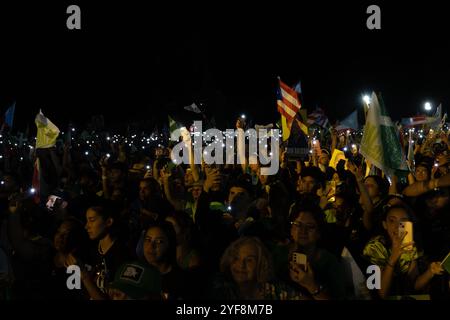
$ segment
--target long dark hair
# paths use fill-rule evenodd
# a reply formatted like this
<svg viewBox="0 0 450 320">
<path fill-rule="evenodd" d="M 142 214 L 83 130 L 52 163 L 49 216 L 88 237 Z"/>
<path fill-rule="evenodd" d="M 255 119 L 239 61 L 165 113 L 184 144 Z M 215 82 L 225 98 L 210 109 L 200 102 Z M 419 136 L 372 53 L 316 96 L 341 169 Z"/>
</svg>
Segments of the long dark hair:
<svg viewBox="0 0 450 320">
<path fill-rule="evenodd" d="M 89 239 L 86 231 L 82 222 L 77 219 L 73 217 L 69 217 L 65 219 L 59 224 L 68 223 L 70 226 L 70 231 L 68 234 L 65 247 L 62 250 L 63 253 L 73 253 L 71 252 L 82 250 L 87 248 Z"/>
<path fill-rule="evenodd" d="M 408 217 L 408 220 L 412 222 L 413 224 L 413 229 L 417 229 L 415 227 L 417 224 L 416 217 L 414 213 L 410 207 L 408 205 L 404 204 L 398 204 L 394 205 L 385 205 L 383 208 L 382 221 L 386 221 L 388 214 L 393 210 L 399 209 L 405 211 Z M 386 245 L 390 247 L 391 245 L 391 240 L 387 232 L 388 231 L 383 228 L 382 229 L 382 234 L 381 234 L 384 238 L 386 242 Z M 415 242 L 418 237 L 417 232 L 413 232 L 413 237 Z"/>
<path fill-rule="evenodd" d="M 380 193 L 380 197 L 381 199 L 385 198 L 388 194 L 389 190 L 389 183 L 386 179 L 381 177 L 377 175 L 368 175 L 364 180 L 365 182 L 368 178 L 372 178 L 374 180 L 378 187 Z"/>
<path fill-rule="evenodd" d="M 177 245 L 176 234 L 172 224 L 169 222 L 165 221 L 161 221 L 152 224 L 147 228 L 145 234 L 149 230 L 153 228 L 157 228 L 161 230 L 166 236 L 168 240 L 168 248 L 164 257 L 165 261 L 169 263 L 173 266 L 177 265 L 176 255 L 176 247 Z"/>
</svg>

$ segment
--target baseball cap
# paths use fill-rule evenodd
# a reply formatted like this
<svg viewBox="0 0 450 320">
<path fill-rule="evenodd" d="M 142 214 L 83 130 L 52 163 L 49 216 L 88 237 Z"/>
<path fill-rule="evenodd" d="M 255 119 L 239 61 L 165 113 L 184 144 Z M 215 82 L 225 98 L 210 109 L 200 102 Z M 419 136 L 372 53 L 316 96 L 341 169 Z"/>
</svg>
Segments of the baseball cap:
<svg viewBox="0 0 450 320">
<path fill-rule="evenodd" d="M 161 275 L 158 269 L 149 265 L 136 261 L 134 262 L 126 263 L 121 265 L 115 275 L 114 281 L 110 285 L 111 288 L 119 289 L 133 299 L 141 299 L 150 294 L 161 294 Z"/>
</svg>

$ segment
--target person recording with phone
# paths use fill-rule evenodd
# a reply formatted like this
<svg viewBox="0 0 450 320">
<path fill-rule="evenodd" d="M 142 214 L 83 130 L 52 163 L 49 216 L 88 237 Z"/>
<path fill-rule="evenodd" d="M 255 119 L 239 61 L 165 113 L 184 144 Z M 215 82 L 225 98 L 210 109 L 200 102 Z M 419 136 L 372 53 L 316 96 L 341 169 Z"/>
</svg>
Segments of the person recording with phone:
<svg viewBox="0 0 450 320">
<path fill-rule="evenodd" d="M 286 265 L 288 268 L 289 281 L 311 299 L 317 300 L 340 299 L 345 298 L 345 293 L 343 279 L 343 270 L 336 257 L 326 250 L 322 248 L 321 240 L 325 235 L 326 222 L 322 210 L 316 205 L 308 205 L 308 203 L 298 203 L 291 209 L 290 220 L 291 228 L 290 233 L 292 241 L 288 247 L 280 247 L 280 255 L 275 255 L 278 257 L 284 257 Z M 282 278 L 286 271 L 280 268 L 278 275 Z M 294 253 L 300 254 L 300 258 L 296 255 Z"/>
<path fill-rule="evenodd" d="M 410 208 L 402 204 L 401 205 L 386 206 L 382 223 L 384 231 L 382 235 L 379 235 L 370 240 L 365 247 L 363 253 L 369 263 L 380 266 L 381 272 L 381 284 L 377 294 L 382 300 L 394 295 L 405 295 L 423 291 L 428 285 L 434 276 L 443 274 L 443 270 L 439 262 L 431 262 L 426 270 L 419 270 L 419 259 L 421 255 L 418 250 L 411 234 L 413 229 L 413 223 L 409 226 L 409 231 L 403 227 L 407 221 L 411 223 L 414 217 Z"/>
</svg>

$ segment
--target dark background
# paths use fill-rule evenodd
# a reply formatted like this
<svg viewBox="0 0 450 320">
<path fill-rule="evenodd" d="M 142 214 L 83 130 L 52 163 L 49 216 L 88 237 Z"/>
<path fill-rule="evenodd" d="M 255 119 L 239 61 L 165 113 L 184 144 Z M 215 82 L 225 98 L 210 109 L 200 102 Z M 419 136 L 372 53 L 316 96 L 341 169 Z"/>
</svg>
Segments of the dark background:
<svg viewBox="0 0 450 320">
<path fill-rule="evenodd" d="M 386 106 L 394 119 L 416 114 L 425 101 L 431 101 L 435 107 L 441 101 L 446 111 L 450 100 L 450 62 L 448 13 L 442 2 L 426 2 L 396 1 L 392 3 L 333 1 L 313 1 L 307 5 L 283 2 L 245 4 L 222 1 L 199 5 L 171 2 L 163 6 L 159 4 L 145 4 L 141 1 L 117 3 L 97 1 L 80 1 L 31 4 L 18 1 L 12 5 L 0 4 L 0 114 L 4 113 L 11 101 L 17 101 L 15 123 L 16 130 L 24 130 L 27 124 L 34 127 L 34 117 L 39 108 L 54 122 L 62 128 L 70 119 L 81 125 L 93 115 L 104 114 L 109 125 L 145 119 L 153 123 L 167 123 L 167 113 L 182 121 L 196 115 L 184 111 L 183 107 L 193 102 L 200 103 L 208 116 L 214 116 L 219 127 L 231 126 L 238 114 L 245 113 L 256 123 L 264 124 L 278 120 L 275 91 L 278 75 L 290 86 L 301 80 L 303 92 L 302 103 L 310 111 L 318 105 L 324 109 L 332 121 L 342 118 L 357 108 L 361 108 L 361 96 L 374 90 L 382 92 Z M 82 31 L 68 30 L 66 26 L 66 7 L 71 4 L 80 4 Z M 377 3 L 381 8 L 382 29 L 371 31 L 366 28 L 366 7 Z"/>
</svg>

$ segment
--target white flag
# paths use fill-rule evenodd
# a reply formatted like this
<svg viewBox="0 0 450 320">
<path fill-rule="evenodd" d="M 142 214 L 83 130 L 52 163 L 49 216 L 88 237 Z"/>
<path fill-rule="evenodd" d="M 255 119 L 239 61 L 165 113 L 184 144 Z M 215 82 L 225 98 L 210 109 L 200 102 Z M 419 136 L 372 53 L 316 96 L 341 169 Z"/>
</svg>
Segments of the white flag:
<svg viewBox="0 0 450 320">
<path fill-rule="evenodd" d="M 202 113 L 202 112 L 199 108 L 195 103 L 195 102 L 188 106 L 185 106 L 184 109 L 190 111 L 197 113 Z"/>
</svg>

